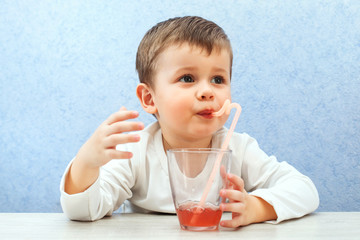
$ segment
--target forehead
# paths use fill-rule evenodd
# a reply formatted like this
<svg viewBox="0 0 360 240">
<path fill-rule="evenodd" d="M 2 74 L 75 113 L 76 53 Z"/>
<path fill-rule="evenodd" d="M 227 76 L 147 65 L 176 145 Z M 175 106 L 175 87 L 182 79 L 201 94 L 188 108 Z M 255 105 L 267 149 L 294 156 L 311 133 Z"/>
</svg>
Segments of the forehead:
<svg viewBox="0 0 360 240">
<path fill-rule="evenodd" d="M 174 44 L 167 47 L 157 56 L 156 63 L 155 72 L 169 65 L 170 63 L 182 65 L 183 64 L 190 64 L 198 65 L 198 60 L 204 60 L 203 66 L 212 65 L 218 65 L 227 70 L 231 71 L 232 54 L 227 48 L 215 47 L 210 51 L 204 47 L 193 45 L 186 43 L 180 44 Z"/>
</svg>

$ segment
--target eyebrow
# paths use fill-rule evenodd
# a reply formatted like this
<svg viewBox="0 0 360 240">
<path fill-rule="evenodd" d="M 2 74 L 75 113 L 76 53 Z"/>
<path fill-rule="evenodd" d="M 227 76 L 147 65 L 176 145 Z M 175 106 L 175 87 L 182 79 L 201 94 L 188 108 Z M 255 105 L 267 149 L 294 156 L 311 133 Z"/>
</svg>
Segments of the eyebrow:
<svg viewBox="0 0 360 240">
<path fill-rule="evenodd" d="M 189 66 L 187 67 L 183 67 L 178 69 L 173 73 L 178 74 L 181 72 L 186 71 L 193 71 L 198 69 L 197 67 Z M 229 72 L 224 69 L 220 67 L 213 67 L 211 70 L 215 72 L 227 73 Z"/>
<path fill-rule="evenodd" d="M 193 71 L 197 70 L 197 67 L 187 66 L 189 67 L 182 67 L 177 69 L 172 73 L 175 75 L 179 75 L 181 73 L 188 71 Z"/>
<path fill-rule="evenodd" d="M 198 68 L 197 67 L 189 66 L 187 67 L 182 67 L 176 70 L 176 72 L 183 71 L 184 71 L 191 70 L 189 71 L 193 70 L 197 70 Z"/>
<path fill-rule="evenodd" d="M 215 67 L 211 70 L 218 72 L 220 72 L 227 73 L 228 71 L 220 67 Z"/>
</svg>

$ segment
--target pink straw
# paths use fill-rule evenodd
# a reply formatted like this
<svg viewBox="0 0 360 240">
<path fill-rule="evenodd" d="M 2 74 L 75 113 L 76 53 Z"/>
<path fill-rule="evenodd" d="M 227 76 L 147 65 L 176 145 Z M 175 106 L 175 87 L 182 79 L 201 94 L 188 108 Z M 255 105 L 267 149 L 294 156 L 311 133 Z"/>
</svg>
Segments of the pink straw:
<svg viewBox="0 0 360 240">
<path fill-rule="evenodd" d="M 235 103 L 230 103 L 230 100 L 227 99 L 224 104 L 222 108 L 217 112 L 215 112 L 211 115 L 219 117 L 225 113 L 229 115 L 232 108 L 236 108 L 237 109 L 231 125 L 226 137 L 221 147 L 221 151 L 218 155 L 210 176 L 200 201 L 199 204 L 200 207 L 204 207 L 206 199 L 208 195 L 216 174 L 218 172 L 224 152 L 228 147 L 231 137 L 233 133 L 238 120 L 241 113 L 241 107 L 239 104 Z"/>
</svg>

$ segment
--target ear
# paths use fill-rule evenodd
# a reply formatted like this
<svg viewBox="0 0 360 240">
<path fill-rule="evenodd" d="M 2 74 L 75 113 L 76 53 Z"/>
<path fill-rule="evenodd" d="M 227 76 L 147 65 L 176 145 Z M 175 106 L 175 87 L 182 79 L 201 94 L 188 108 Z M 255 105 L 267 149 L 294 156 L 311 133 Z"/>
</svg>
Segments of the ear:
<svg viewBox="0 0 360 240">
<path fill-rule="evenodd" d="M 157 109 L 154 102 L 153 96 L 153 92 L 151 88 L 147 85 L 143 83 L 141 83 L 137 86 L 136 91 L 137 97 L 138 97 L 142 106 L 142 107 L 147 113 L 154 114 L 157 112 Z"/>
</svg>

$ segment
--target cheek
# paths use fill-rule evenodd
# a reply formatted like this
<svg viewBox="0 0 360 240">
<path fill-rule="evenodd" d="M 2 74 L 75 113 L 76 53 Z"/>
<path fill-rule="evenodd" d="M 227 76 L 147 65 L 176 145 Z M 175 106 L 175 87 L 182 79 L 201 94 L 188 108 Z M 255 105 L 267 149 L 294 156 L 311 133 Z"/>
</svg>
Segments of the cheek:
<svg viewBox="0 0 360 240">
<path fill-rule="evenodd" d="M 164 99 L 164 104 L 165 104 L 168 111 L 168 112 L 174 116 L 181 116 L 191 109 L 193 103 L 193 99 L 187 95 L 185 91 L 169 91 L 169 93 Z"/>
<path fill-rule="evenodd" d="M 179 121 L 183 118 L 185 117 L 186 110 L 188 109 L 184 103 L 183 101 L 179 102 L 172 102 L 168 104 L 167 111 L 171 118 L 175 119 L 175 121 Z"/>
<path fill-rule="evenodd" d="M 175 93 L 170 95 L 162 96 L 159 108 L 159 112 L 160 116 L 162 116 L 164 120 L 173 121 L 177 121 L 182 120 L 180 119 L 184 117 L 184 114 L 187 108 L 186 102 L 187 101 L 183 100 L 187 98 L 178 97 L 181 95 Z"/>
</svg>

